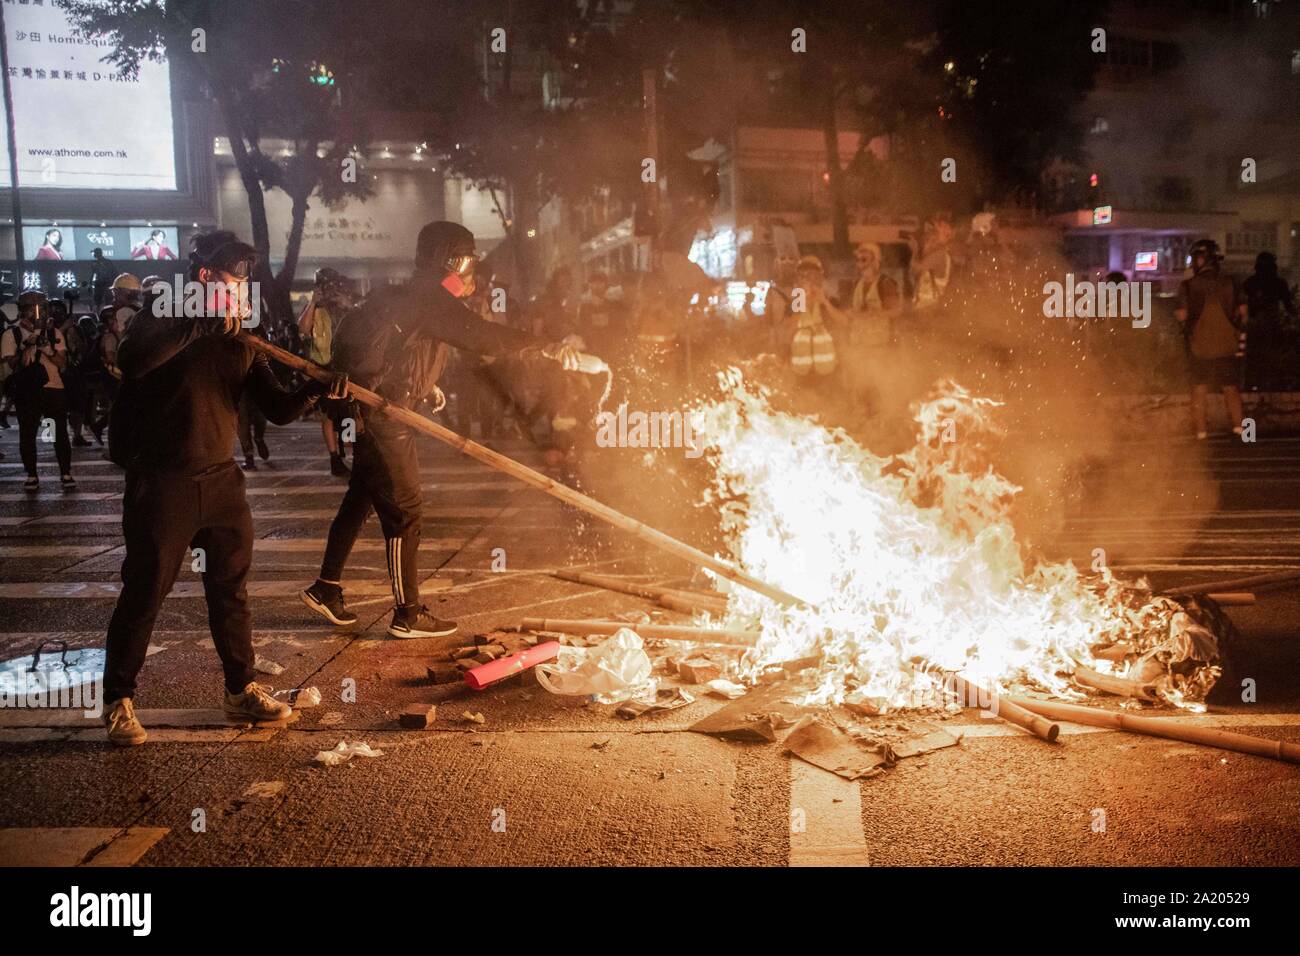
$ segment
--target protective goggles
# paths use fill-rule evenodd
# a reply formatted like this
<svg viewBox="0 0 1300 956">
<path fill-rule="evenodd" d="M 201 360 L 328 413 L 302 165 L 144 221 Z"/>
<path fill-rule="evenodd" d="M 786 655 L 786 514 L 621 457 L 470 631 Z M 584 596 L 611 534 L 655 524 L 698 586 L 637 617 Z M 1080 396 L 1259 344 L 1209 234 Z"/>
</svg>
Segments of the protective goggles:
<svg viewBox="0 0 1300 956">
<path fill-rule="evenodd" d="M 248 259 L 240 259 L 229 266 L 225 271 L 230 275 L 236 278 L 243 279 L 249 278 L 255 261 Z"/>
<path fill-rule="evenodd" d="M 479 260 L 476 254 L 449 257 L 446 261 L 445 266 L 448 271 L 457 274 L 463 279 L 469 278 L 474 272 Z"/>
</svg>

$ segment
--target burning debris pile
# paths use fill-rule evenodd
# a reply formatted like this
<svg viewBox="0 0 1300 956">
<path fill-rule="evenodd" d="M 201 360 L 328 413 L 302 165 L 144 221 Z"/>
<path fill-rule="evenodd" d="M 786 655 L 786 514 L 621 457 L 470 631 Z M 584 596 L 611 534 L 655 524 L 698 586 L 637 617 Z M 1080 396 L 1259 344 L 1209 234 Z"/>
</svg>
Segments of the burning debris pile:
<svg viewBox="0 0 1300 956">
<path fill-rule="evenodd" d="M 957 673 L 997 693 L 1032 690 L 1078 699 L 1091 674 L 1142 690 L 1132 695 L 1198 709 L 1219 673 L 1215 623 L 1203 606 L 1188 606 L 1121 584 L 1106 570 L 1088 580 L 1070 563 L 1027 562 L 1016 539 L 1010 513 L 1019 489 L 992 468 L 1000 432 L 993 400 L 973 396 L 954 382 L 940 382 L 931 398 L 913 407 L 918 437 L 911 451 L 890 457 L 877 456 L 843 432 L 773 409 L 766 393 L 732 371 L 723 377 L 723 396 L 698 411 L 716 477 L 709 502 L 719 508 L 732 557 L 746 571 L 806 600 L 804 605 L 786 608 L 744 589 L 732 589 L 723 621 L 727 629 L 759 632 L 758 644 L 746 655 L 741 676 L 752 679 L 770 663 L 816 656 L 821 661 L 807 704 L 864 704 L 882 711 L 933 705 L 944 695 L 944 674 Z"/>
<path fill-rule="evenodd" d="M 710 572 L 719 589 L 699 590 L 698 581 L 654 584 L 621 575 L 558 571 L 558 578 L 636 596 L 659 605 L 601 620 L 525 618 L 516 625 L 525 646 L 503 632 L 479 638 L 508 656 L 475 645 L 429 669 L 440 701 L 526 676 L 550 693 L 616 706 L 618 715 L 631 720 L 692 705 L 700 692 L 730 701 L 691 725 L 691 731 L 750 741 L 783 741 L 790 752 L 851 779 L 873 775 L 899 758 L 954 745 L 961 736 L 927 722 L 975 706 L 1054 743 L 1062 721 L 1092 724 L 1300 762 L 1300 747 L 1275 740 L 1060 702 L 1099 692 L 1199 711 L 1219 674 L 1220 644 L 1233 630 L 1213 597 L 1196 592 L 1156 596 L 1145 584 L 1122 584 L 1106 570 L 1085 578 L 1072 564 L 1026 558 L 1010 518 L 1019 488 L 996 471 L 998 405 L 947 380 L 913 410 L 919 434 L 910 451 L 888 457 L 875 455 L 845 433 L 774 409 L 765 393 L 733 371 L 723 377 L 723 397 L 698 409 L 696 429 L 705 436 L 715 479 L 704 503 L 717 509 L 731 559 L 707 554 L 467 441 L 461 449 Z M 666 614 L 691 613 L 692 623 L 673 623 Z"/>
</svg>

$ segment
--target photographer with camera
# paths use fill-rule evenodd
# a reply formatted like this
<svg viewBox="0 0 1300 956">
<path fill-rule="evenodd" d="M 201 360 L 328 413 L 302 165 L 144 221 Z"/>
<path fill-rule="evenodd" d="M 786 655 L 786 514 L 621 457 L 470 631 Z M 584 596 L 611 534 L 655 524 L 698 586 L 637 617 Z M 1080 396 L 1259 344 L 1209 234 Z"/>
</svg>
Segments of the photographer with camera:
<svg viewBox="0 0 1300 956">
<path fill-rule="evenodd" d="M 48 298 L 40 291 L 27 291 L 17 298 L 19 322 L 6 330 L 0 342 L 0 359 L 8 364 L 10 372 L 5 381 L 5 390 L 14 403 L 19 421 L 21 458 L 27 475 L 23 488 L 29 492 L 38 490 L 36 440 L 42 421 L 47 418 L 53 421 L 56 454 L 64 490 L 75 490 L 76 484 L 71 474 L 71 447 L 68 433 L 66 392 L 62 375 L 67 366 L 67 349 L 63 335 L 52 323 Z"/>
<path fill-rule="evenodd" d="M 306 346 L 306 357 L 321 365 L 328 366 L 332 357 L 333 332 L 337 318 L 356 304 L 358 297 L 354 284 L 332 269 L 324 268 L 317 271 L 315 278 L 315 288 L 309 301 L 298 319 L 298 330 Z M 351 473 L 344 460 L 344 450 L 337 431 L 328 409 L 318 410 L 325 446 L 329 454 L 331 475 L 345 477 Z"/>
</svg>

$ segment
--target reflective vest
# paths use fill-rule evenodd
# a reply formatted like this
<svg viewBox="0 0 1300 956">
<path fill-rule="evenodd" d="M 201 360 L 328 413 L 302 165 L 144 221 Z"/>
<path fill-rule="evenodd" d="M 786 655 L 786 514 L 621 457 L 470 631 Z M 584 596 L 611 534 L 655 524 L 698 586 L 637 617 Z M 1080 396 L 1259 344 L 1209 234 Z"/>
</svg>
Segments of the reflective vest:
<svg viewBox="0 0 1300 956">
<path fill-rule="evenodd" d="M 829 375 L 835 371 L 837 360 L 833 339 L 820 317 L 820 305 L 814 305 L 813 310 L 800 315 L 797 327 L 791 342 L 791 360 L 793 371 L 798 375 Z"/>
<path fill-rule="evenodd" d="M 918 279 L 915 296 L 915 306 L 924 307 L 934 305 L 938 303 L 950 281 L 952 261 L 950 256 L 946 252 L 943 257 L 944 267 L 942 276 L 929 269 L 922 272 Z"/>
</svg>

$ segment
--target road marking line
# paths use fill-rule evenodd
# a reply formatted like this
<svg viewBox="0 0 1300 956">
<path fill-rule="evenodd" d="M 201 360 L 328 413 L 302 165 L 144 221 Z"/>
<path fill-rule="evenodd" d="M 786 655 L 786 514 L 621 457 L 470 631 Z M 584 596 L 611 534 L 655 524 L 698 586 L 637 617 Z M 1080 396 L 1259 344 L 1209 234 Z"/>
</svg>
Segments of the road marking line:
<svg viewBox="0 0 1300 956">
<path fill-rule="evenodd" d="M 0 558 L 52 558 L 73 557 L 82 558 L 105 554 L 122 550 L 107 544 L 102 546 L 44 545 L 5 545 L 0 548 Z"/>
<path fill-rule="evenodd" d="M 0 551 L 0 557 L 18 556 L 41 557 L 80 552 L 101 556 L 122 556 L 125 552 L 125 546 L 72 548 L 55 545 L 5 547 Z M 327 538 L 260 538 L 254 540 L 254 551 L 269 553 L 323 553 Z M 421 542 L 421 550 L 460 550 L 468 539 L 464 538 L 423 538 Z M 351 551 L 383 551 L 385 542 L 381 539 L 357 540 Z"/>
<path fill-rule="evenodd" d="M 0 599 L 64 598 L 113 599 L 120 593 L 121 585 L 117 582 L 32 582 L 28 583 L 0 583 Z M 247 586 L 248 597 L 269 598 L 296 597 L 305 585 L 302 581 L 252 581 Z M 387 579 L 349 582 L 346 587 L 349 595 L 366 596 L 389 594 L 391 590 Z M 167 598 L 204 598 L 203 581 L 177 581 Z M 432 591 L 450 587 L 453 583 L 448 580 L 432 579 L 421 583 L 422 590 Z"/>
<path fill-rule="evenodd" d="M 870 866 L 869 854 L 862 823 L 861 783 L 849 780 L 790 756 L 790 866 L 812 867 L 835 866 Z"/>
<path fill-rule="evenodd" d="M 66 828 L 0 828 L 0 866 L 45 867 L 106 866 L 129 866 L 134 864 L 155 844 L 169 832 L 168 828 L 141 827 L 117 828 L 70 827 Z"/>
</svg>

